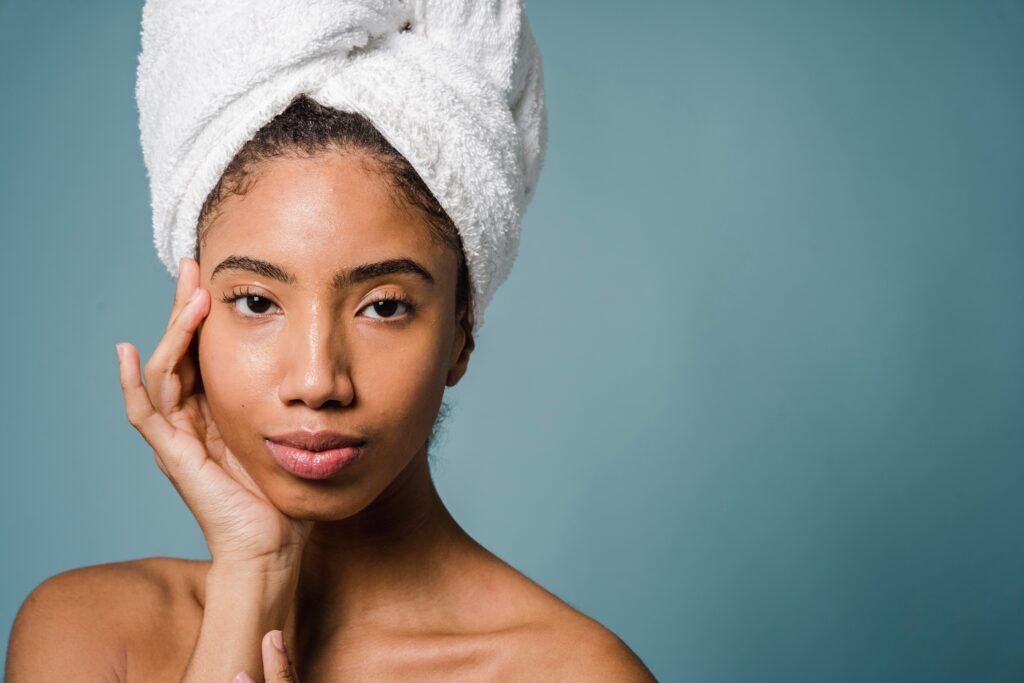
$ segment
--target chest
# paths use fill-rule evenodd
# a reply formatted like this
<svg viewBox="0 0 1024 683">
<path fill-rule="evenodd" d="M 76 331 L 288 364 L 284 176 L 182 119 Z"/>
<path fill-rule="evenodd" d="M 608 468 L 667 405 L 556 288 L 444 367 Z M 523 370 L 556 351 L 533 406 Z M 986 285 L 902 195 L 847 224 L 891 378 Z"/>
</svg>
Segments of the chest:
<svg viewBox="0 0 1024 683">
<path fill-rule="evenodd" d="M 331 681 L 443 681 L 447 682 L 514 681 L 533 681 L 545 678 L 544 671 L 550 671 L 556 660 L 537 639 L 523 633 L 500 633 L 496 634 L 438 634 L 396 637 L 368 636 L 361 638 L 354 634 L 336 640 L 328 647 L 319 648 L 315 656 L 307 657 L 297 668 L 302 683 L 321 683 Z"/>
<path fill-rule="evenodd" d="M 295 664 L 300 683 L 403 681 L 430 682 L 536 681 L 550 677 L 558 662 L 557 653 L 541 639 L 522 632 L 491 634 L 444 634 L 389 636 L 352 633 L 309 645 L 304 652 L 297 652 Z M 127 680 L 151 683 L 178 683 L 188 663 L 198 630 L 198 624 L 194 633 L 185 638 L 167 638 L 159 642 L 151 642 L 144 653 L 136 653 Z"/>
</svg>

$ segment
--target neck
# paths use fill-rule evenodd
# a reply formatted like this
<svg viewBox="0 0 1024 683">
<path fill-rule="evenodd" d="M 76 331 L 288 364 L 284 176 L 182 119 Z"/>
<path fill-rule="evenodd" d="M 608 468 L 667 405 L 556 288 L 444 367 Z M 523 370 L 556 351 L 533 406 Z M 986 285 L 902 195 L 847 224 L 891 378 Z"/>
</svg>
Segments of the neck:
<svg viewBox="0 0 1024 683">
<path fill-rule="evenodd" d="M 303 554 L 295 603 L 295 624 L 290 625 L 297 642 L 310 643 L 338 630 L 352 626 L 388 628 L 389 624 L 414 623 L 428 618 L 435 612 L 439 597 L 454 587 L 456 561 L 472 558 L 480 547 L 456 523 L 441 500 L 432 480 L 425 446 L 392 483 L 366 508 L 349 519 L 315 523 Z"/>
</svg>

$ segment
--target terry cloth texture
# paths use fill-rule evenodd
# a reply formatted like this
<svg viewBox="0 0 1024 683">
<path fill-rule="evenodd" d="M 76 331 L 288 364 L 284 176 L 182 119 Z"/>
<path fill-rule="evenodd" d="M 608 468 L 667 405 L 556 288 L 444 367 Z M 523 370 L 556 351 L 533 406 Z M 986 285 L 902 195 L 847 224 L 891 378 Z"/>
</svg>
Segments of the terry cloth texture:
<svg viewBox="0 0 1024 683">
<path fill-rule="evenodd" d="M 521 0 L 148 0 L 144 5 L 136 88 L 142 147 L 151 189 L 154 245 L 169 273 L 176 278 L 180 257 L 194 255 L 198 217 L 205 199 L 242 145 L 301 93 L 336 110 L 363 113 L 414 167 L 457 226 L 464 246 L 475 302 L 475 333 L 483 325 L 483 312 L 517 256 L 522 216 L 533 194 L 545 155 L 547 132 L 541 57 Z"/>
</svg>

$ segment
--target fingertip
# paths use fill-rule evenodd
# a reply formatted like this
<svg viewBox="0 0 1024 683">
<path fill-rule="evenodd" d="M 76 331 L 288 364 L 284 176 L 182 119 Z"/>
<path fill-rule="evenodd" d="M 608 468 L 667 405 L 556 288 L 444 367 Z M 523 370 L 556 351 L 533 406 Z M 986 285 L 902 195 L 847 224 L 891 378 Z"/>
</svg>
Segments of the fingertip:
<svg viewBox="0 0 1024 683">
<path fill-rule="evenodd" d="M 130 351 L 134 348 L 130 342 L 121 342 L 115 345 L 119 362 L 119 366 L 130 370 L 131 366 L 130 362 L 132 358 Z"/>
<path fill-rule="evenodd" d="M 195 305 L 203 310 L 202 316 L 206 317 L 212 310 L 213 293 L 201 287 L 199 287 L 196 292 L 205 292 L 208 296 L 198 295 L 205 301 Z"/>
<path fill-rule="evenodd" d="M 203 288 L 199 287 L 193 292 L 193 297 L 189 302 L 189 306 L 196 317 L 195 321 L 197 328 L 199 323 L 207 316 L 211 309 L 210 302 L 210 297 L 204 297 L 203 292 Z"/>
<path fill-rule="evenodd" d="M 271 630 L 264 635 L 263 642 L 264 647 L 269 649 L 275 652 L 282 653 L 284 652 L 283 638 L 281 630 Z"/>
<path fill-rule="evenodd" d="M 118 371 L 119 379 L 122 389 L 127 392 L 132 383 L 131 376 L 131 365 L 127 360 L 126 349 L 124 343 L 120 343 L 116 345 L 118 357 Z M 128 396 L 126 392 L 125 397 L 127 402 Z"/>
</svg>

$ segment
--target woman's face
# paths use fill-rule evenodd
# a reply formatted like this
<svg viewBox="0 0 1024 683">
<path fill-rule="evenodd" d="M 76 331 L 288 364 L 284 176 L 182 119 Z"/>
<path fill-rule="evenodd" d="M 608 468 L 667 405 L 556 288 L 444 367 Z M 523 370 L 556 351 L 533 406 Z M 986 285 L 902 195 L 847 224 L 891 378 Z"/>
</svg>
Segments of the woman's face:
<svg viewBox="0 0 1024 683">
<path fill-rule="evenodd" d="M 291 517 L 333 521 L 354 515 L 374 500 L 424 448 L 439 410 L 445 387 L 457 384 L 466 368 L 473 341 L 455 318 L 456 254 L 433 240 L 420 214 L 398 205 L 384 179 L 373 172 L 361 153 L 326 152 L 311 158 L 277 158 L 260 164 L 245 195 L 228 195 L 210 229 L 200 255 L 201 286 L 211 291 L 212 308 L 199 330 L 198 353 L 203 386 L 216 423 L 226 445 L 273 504 Z M 318 480 L 301 478 L 283 469 L 269 454 L 264 438 L 296 430 L 331 430 L 365 438 L 363 457 L 330 477 Z M 397 260 L 423 268 L 426 277 L 407 267 L 383 273 L 357 267 Z"/>
</svg>

